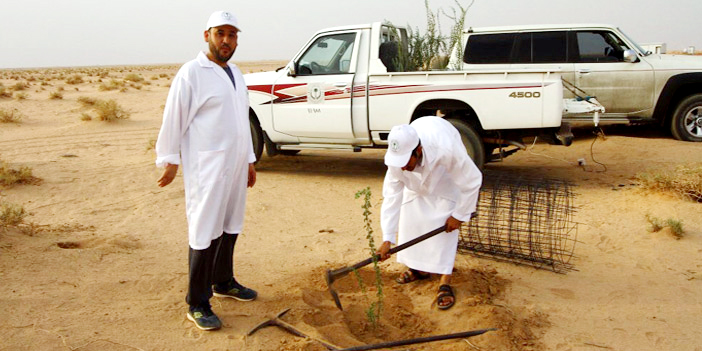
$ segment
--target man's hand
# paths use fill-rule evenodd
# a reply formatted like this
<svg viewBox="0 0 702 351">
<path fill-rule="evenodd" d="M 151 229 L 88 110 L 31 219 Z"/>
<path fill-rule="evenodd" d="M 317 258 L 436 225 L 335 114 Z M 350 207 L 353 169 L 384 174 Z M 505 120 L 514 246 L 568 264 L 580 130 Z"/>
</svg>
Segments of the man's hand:
<svg viewBox="0 0 702 351">
<path fill-rule="evenodd" d="M 389 241 L 384 241 L 380 247 L 376 252 L 380 257 L 380 261 L 384 261 L 390 257 L 390 254 L 387 252 L 390 250 L 391 246 L 391 242 Z"/>
<path fill-rule="evenodd" d="M 256 182 L 256 171 L 253 163 L 251 163 L 249 164 L 248 173 L 248 178 L 247 187 L 252 188 Z"/>
<path fill-rule="evenodd" d="M 170 184 L 174 179 L 177 173 L 178 168 L 178 164 L 166 164 L 165 170 L 164 171 L 162 175 L 158 180 L 158 186 L 160 187 L 164 187 Z"/>
<path fill-rule="evenodd" d="M 458 220 L 452 216 L 447 219 L 446 224 L 446 231 L 447 233 L 455 230 L 460 228 L 463 222 Z"/>
</svg>

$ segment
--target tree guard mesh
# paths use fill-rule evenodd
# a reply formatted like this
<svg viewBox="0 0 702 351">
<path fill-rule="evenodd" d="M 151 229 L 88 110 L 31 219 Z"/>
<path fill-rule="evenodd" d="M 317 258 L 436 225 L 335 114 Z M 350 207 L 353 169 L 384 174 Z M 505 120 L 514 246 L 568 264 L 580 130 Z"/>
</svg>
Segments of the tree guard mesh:
<svg viewBox="0 0 702 351">
<path fill-rule="evenodd" d="M 481 189 L 475 217 L 470 222 L 463 225 L 460 231 L 458 247 L 459 253 L 527 265 L 560 273 L 576 270 L 570 262 L 573 257 L 577 235 L 577 223 L 573 221 L 574 212 L 573 201 L 576 194 L 572 191 L 573 184 L 567 181 L 557 179 L 528 177 L 487 170 L 483 174 L 483 185 Z"/>
</svg>

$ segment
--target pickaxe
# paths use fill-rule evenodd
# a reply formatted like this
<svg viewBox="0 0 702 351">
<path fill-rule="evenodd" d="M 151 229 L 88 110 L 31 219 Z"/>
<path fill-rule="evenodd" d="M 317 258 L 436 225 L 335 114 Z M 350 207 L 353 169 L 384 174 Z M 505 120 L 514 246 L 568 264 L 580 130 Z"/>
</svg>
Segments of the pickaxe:
<svg viewBox="0 0 702 351">
<path fill-rule="evenodd" d="M 246 334 L 248 337 L 260 329 L 270 326 L 277 326 L 295 335 L 303 338 L 310 339 L 316 341 L 320 343 L 329 350 L 338 350 L 339 347 L 319 339 L 313 338 L 307 335 L 292 325 L 288 323 L 281 320 L 280 318 L 288 312 L 291 308 L 288 308 L 278 313 L 275 317 L 274 317 L 267 320 L 257 325 Z"/>
<path fill-rule="evenodd" d="M 381 257 L 377 254 L 351 266 L 347 266 L 334 270 L 326 270 L 326 280 L 329 291 L 337 307 L 341 310 L 343 310 L 338 294 L 332 287 L 333 282 L 353 271 L 366 265 L 367 265 Z M 387 254 L 393 254 L 404 249 L 427 239 L 445 231 L 447 225 L 445 225 L 407 242 L 390 249 Z"/>
</svg>

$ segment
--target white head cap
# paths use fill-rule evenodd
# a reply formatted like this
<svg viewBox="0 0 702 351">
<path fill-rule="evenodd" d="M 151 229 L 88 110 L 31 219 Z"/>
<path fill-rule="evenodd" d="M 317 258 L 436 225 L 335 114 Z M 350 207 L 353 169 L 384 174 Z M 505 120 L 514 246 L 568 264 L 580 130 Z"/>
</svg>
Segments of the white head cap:
<svg viewBox="0 0 702 351">
<path fill-rule="evenodd" d="M 237 19 L 232 13 L 225 11 L 217 11 L 212 13 L 209 18 L 207 24 L 207 30 L 213 27 L 217 27 L 225 25 L 229 25 L 234 27 L 238 30 L 240 30 Z"/>
<path fill-rule="evenodd" d="M 388 147 L 384 159 L 386 166 L 396 167 L 400 168 L 406 166 L 411 156 L 412 152 L 419 144 L 419 138 L 415 129 L 411 126 L 406 124 L 394 126 L 391 130 L 388 137 Z"/>
</svg>

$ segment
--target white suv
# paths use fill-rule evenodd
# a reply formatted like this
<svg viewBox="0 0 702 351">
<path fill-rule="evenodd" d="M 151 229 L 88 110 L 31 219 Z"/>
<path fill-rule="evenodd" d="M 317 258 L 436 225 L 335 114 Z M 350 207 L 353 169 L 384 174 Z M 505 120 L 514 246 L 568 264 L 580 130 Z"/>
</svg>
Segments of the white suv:
<svg viewBox="0 0 702 351">
<path fill-rule="evenodd" d="M 609 25 L 549 25 L 545 26 L 534 26 L 469 29 L 464 32 L 464 49 L 461 54 L 453 56 L 450 66 L 468 70 L 472 68 L 550 69 L 561 70 L 565 88 L 564 97 L 595 97 L 607 110 L 601 117 L 601 123 L 647 123 L 656 122 L 669 128 L 675 139 L 702 142 L 702 57 L 678 55 L 653 54 L 644 50 L 617 28 Z M 566 115 L 563 119 L 573 122 L 586 121 L 585 115 Z"/>
</svg>

